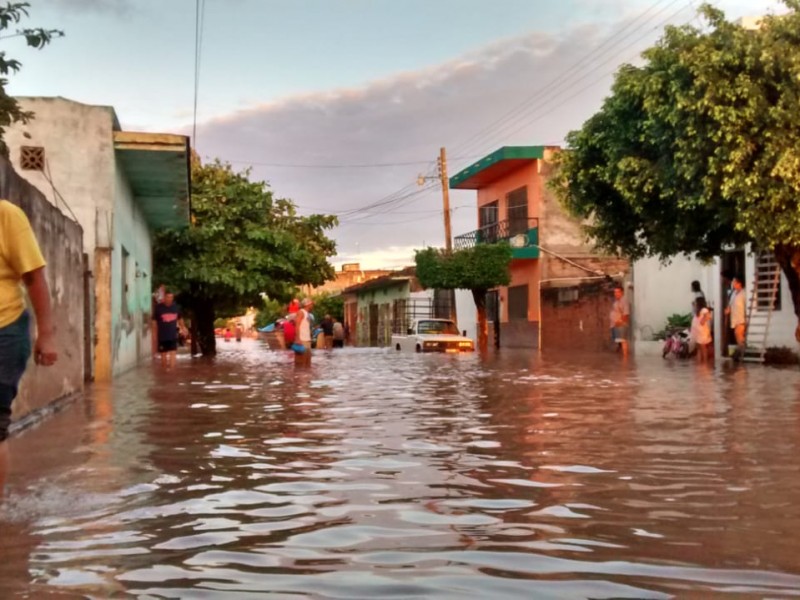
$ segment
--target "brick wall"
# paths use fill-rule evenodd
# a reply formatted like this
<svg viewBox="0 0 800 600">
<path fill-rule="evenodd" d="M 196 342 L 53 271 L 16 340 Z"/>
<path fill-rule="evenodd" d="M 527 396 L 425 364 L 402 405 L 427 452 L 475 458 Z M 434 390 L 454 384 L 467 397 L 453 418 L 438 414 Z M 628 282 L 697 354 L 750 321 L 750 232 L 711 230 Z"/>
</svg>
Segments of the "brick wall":
<svg viewBox="0 0 800 600">
<path fill-rule="evenodd" d="M 542 350 L 546 352 L 556 350 L 585 351 L 604 351 L 611 348 L 609 314 L 613 300 L 613 282 L 601 281 L 566 287 L 549 287 L 542 290 L 541 304 L 542 316 Z"/>
</svg>

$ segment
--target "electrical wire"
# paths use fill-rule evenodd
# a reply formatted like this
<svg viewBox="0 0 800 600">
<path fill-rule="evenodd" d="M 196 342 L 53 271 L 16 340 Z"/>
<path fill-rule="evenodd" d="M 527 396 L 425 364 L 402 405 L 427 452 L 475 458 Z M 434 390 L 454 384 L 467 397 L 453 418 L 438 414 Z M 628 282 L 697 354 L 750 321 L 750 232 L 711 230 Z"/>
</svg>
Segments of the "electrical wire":
<svg viewBox="0 0 800 600">
<path fill-rule="evenodd" d="M 192 139 L 192 143 L 195 148 L 197 147 L 197 119 L 199 92 L 202 52 L 202 42 L 204 26 L 205 0 L 196 0 L 195 39 L 195 60 L 194 83 L 193 112 Z"/>
<path fill-rule="evenodd" d="M 488 145 L 491 139 L 507 137 L 510 130 L 518 130 L 517 123 L 542 106 L 557 102 L 559 107 L 578 96 L 574 93 L 564 99 L 562 95 L 595 73 L 596 69 L 612 62 L 617 63 L 620 54 L 646 37 L 654 30 L 666 24 L 692 4 L 688 1 L 682 8 L 674 12 L 628 44 L 615 50 L 621 43 L 629 39 L 676 4 L 679 0 L 659 0 L 619 32 L 608 38 L 596 48 L 527 99 L 473 135 L 457 147 L 459 154 L 472 153 L 476 147 Z M 592 64 L 598 59 L 609 55 L 613 51 L 609 58 L 598 64 Z M 647 16 L 664 2 L 669 2 L 654 14 Z M 592 69 L 580 75 L 584 65 Z M 620 35 L 631 28 L 625 35 Z"/>
<path fill-rule="evenodd" d="M 362 163 L 340 164 L 327 164 L 317 163 L 305 164 L 283 163 L 276 163 L 240 160 L 226 160 L 232 164 L 243 164 L 253 166 L 258 166 L 278 168 L 303 169 L 357 169 L 380 168 L 390 168 L 404 166 L 428 165 L 432 162 L 423 160 L 417 161 L 392 162 L 380 163 Z M 453 157 L 453 159 L 466 159 L 479 158 L 479 155 Z M 212 157 L 206 156 L 207 160 Z"/>
</svg>

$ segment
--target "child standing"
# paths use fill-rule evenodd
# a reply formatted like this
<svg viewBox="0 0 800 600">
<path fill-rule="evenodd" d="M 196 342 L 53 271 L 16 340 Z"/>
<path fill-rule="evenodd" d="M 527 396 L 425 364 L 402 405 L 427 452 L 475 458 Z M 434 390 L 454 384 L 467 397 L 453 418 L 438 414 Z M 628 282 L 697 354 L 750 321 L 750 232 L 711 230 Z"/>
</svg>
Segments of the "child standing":
<svg viewBox="0 0 800 600">
<path fill-rule="evenodd" d="M 695 300 L 696 312 L 692 320 L 691 329 L 691 340 L 696 344 L 698 360 L 702 363 L 710 362 L 711 354 L 711 345 L 712 341 L 711 328 L 711 322 L 712 318 L 711 311 L 707 308 L 705 298 L 696 296 Z"/>
</svg>

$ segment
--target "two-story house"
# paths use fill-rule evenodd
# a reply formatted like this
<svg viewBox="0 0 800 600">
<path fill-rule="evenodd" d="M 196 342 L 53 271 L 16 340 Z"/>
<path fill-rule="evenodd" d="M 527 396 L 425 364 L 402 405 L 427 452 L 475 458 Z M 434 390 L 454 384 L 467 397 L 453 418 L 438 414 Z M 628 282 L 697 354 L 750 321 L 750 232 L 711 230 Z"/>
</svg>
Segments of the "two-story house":
<svg viewBox="0 0 800 600">
<path fill-rule="evenodd" d="M 599 254 L 587 240 L 580 223 L 566 213 L 548 184 L 557 169 L 554 159 L 561 150 L 558 146 L 516 146 L 500 148 L 454 175 L 450 180 L 450 189 L 477 190 L 477 230 L 455 237 L 454 250 L 468 248 L 477 244 L 503 242 L 512 245 L 511 285 L 491 291 L 487 301 L 491 337 L 499 323 L 501 346 L 532 348 L 561 346 L 567 339 L 572 346 L 578 344 L 592 349 L 607 341 L 608 323 L 596 315 L 605 314 L 604 306 L 610 306 L 610 294 L 598 294 L 596 285 L 591 286 L 592 292 L 581 294 L 582 284 L 620 278 L 628 269 L 627 261 Z M 552 309 L 571 315 L 566 319 L 558 319 L 558 327 L 548 327 L 544 317 Z M 554 288 L 565 289 L 567 293 L 556 293 L 554 302 L 543 306 L 543 293 Z"/>
</svg>

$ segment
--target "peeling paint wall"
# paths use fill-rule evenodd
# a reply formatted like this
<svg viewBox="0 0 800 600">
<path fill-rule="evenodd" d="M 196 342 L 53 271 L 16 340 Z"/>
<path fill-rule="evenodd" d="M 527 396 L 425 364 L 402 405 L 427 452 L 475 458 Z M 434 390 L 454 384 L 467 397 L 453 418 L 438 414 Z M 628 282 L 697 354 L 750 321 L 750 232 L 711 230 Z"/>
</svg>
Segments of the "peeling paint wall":
<svg viewBox="0 0 800 600">
<path fill-rule="evenodd" d="M 134 367 L 143 358 L 150 356 L 152 351 L 150 334 L 152 271 L 151 237 L 142 211 L 136 204 L 129 184 L 121 165 L 117 161 L 115 177 L 114 210 L 114 250 L 112 254 L 112 272 L 111 291 L 112 321 L 111 325 L 112 339 L 113 371 L 115 375 Z"/>
<path fill-rule="evenodd" d="M 21 207 L 29 218 L 47 263 L 46 273 L 50 289 L 54 323 L 56 324 L 56 345 L 60 360 L 52 367 L 37 367 L 31 359 L 14 406 L 14 418 L 18 419 L 61 398 L 82 391 L 84 376 L 84 291 L 83 232 L 81 226 L 66 217 L 48 201 L 42 193 L 17 174 L 6 159 L 0 158 L 0 196 Z"/>
<path fill-rule="evenodd" d="M 123 169 L 116 157 L 113 134 L 119 127 L 114 111 L 109 107 L 87 105 L 62 98 L 19 98 L 22 108 L 34 112 L 36 117 L 27 125 L 17 124 L 9 128 L 6 138 L 12 160 L 22 177 L 41 189 L 49 203 L 64 210 L 69 207 L 83 227 L 83 242 L 93 274 L 94 292 L 94 373 L 96 381 L 105 381 L 133 367 L 152 352 L 149 323 L 151 307 L 150 300 L 152 267 L 151 238 L 143 215 L 136 203 Z M 47 168 L 42 171 L 19 170 L 22 146 L 39 146 L 44 148 Z"/>
</svg>

